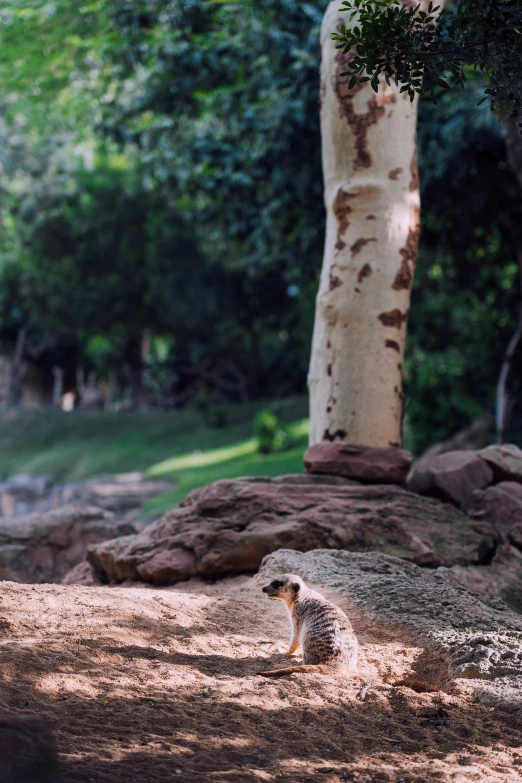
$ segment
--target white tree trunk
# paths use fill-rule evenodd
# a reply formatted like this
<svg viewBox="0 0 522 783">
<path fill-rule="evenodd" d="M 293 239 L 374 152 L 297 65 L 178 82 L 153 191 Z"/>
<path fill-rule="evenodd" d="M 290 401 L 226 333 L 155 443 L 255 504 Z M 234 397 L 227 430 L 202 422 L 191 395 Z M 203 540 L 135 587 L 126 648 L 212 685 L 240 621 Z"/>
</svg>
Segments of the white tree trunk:
<svg viewBox="0 0 522 783">
<path fill-rule="evenodd" d="M 417 101 L 410 103 L 407 93 L 399 94 L 399 88 L 382 83 L 376 94 L 366 82 L 348 90 L 349 77 L 341 77 L 349 57 L 336 48 L 331 36 L 343 23 L 348 25 L 348 14 L 338 12 L 339 0 L 333 0 L 328 7 L 322 24 L 321 111 L 322 149 L 327 223 L 324 257 L 316 308 L 309 382 L 311 414 L 310 444 L 336 440 L 374 446 L 393 446 L 401 443 L 402 383 L 403 359 L 411 288 L 418 247 L 420 208 L 416 146 Z"/>
</svg>

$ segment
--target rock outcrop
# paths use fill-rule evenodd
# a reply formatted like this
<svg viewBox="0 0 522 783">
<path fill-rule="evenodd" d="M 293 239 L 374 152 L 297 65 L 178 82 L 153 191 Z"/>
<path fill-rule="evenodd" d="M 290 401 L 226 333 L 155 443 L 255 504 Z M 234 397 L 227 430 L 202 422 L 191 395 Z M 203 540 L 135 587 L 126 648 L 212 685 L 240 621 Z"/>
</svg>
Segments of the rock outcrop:
<svg viewBox="0 0 522 783">
<path fill-rule="evenodd" d="M 404 484 L 412 463 L 412 453 L 397 447 L 383 448 L 343 443 L 323 441 L 312 446 L 306 451 L 304 458 L 305 469 L 310 473 L 337 475 L 356 480 L 366 484 Z"/>
<path fill-rule="evenodd" d="M 136 528 L 131 523 L 118 521 L 112 513 L 95 507 L 86 507 L 73 505 L 44 513 L 36 513 L 8 520 L 0 519 L 0 579 L 28 583 L 59 582 L 70 569 L 85 558 L 89 545 L 115 537 L 135 532 Z"/>
<path fill-rule="evenodd" d="M 500 598 L 509 606 L 522 615 L 522 552 L 508 543 L 502 543 L 497 549 L 492 559 L 488 564 L 464 566 L 457 565 L 450 568 L 441 567 L 436 570 L 437 576 L 447 583 L 456 586 L 464 587 L 472 593 L 490 598 Z"/>
<path fill-rule="evenodd" d="M 499 600 L 482 600 L 461 589 L 455 589 L 436 577 L 434 573 L 398 559 L 375 553 L 368 554 L 322 551 L 303 553 L 281 550 L 264 559 L 259 574 L 259 582 L 265 582 L 282 572 L 295 573 L 310 583 L 333 590 L 342 606 L 355 608 L 364 621 L 411 635 L 423 649 L 419 657 L 419 683 L 426 691 L 444 689 L 454 681 L 469 682 L 480 701 L 490 706 L 522 714 L 522 619 Z M 428 660 L 423 669 L 422 660 Z"/>
<path fill-rule="evenodd" d="M 454 507 L 429 498 L 413 494 L 393 485 L 357 486 L 339 479 L 308 475 L 265 479 L 250 478 L 219 481 L 191 492 L 178 509 L 172 511 L 137 535 L 107 541 L 89 548 L 88 558 L 98 576 L 107 581 L 141 580 L 154 584 L 172 584 L 197 574 L 207 578 L 217 578 L 232 574 L 253 572 L 258 568 L 264 556 L 282 547 L 303 551 L 322 548 L 385 552 L 425 566 L 479 564 L 492 555 L 496 542 L 495 534 L 487 522 L 470 520 Z"/>
</svg>

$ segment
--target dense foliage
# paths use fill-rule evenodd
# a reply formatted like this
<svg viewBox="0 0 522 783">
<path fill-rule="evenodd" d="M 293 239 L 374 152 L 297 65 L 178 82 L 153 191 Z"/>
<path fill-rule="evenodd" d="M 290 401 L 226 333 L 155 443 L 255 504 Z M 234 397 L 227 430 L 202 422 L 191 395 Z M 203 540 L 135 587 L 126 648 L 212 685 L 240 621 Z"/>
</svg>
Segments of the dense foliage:
<svg viewBox="0 0 522 783">
<path fill-rule="evenodd" d="M 466 79 L 466 68 L 482 71 L 485 83 L 483 101 L 490 97 L 491 110 L 499 117 L 510 116 L 516 119 L 522 110 L 522 0 L 456 0 L 443 9 L 434 0 L 426 7 L 420 3 L 404 4 L 399 0 L 342 0 L 341 9 L 347 13 L 347 23 L 333 37 L 344 52 L 354 51 L 347 73 L 351 74 L 353 84 L 358 75 L 365 74 L 361 79 L 370 81 L 374 90 L 378 89 L 379 78 L 382 74 L 390 84 L 391 77 L 413 100 L 416 93 L 425 93 L 435 100 L 441 88 L 448 89 L 448 74 L 455 84 L 462 86 Z"/>
<path fill-rule="evenodd" d="M 19 332 L 24 329 L 26 358 L 47 367 L 60 366 L 73 384 L 77 366 L 112 380 L 121 391 L 131 389 L 136 402 L 165 405 L 197 404 L 209 419 L 220 424 L 222 400 L 271 397 L 304 391 L 324 234 L 318 105 L 319 26 L 327 0 L 267 0 L 263 3 L 160 0 L 132 3 L 121 0 L 98 0 L 77 6 L 63 0 L 51 3 L 9 1 L 1 16 L 0 78 L 5 98 L 1 113 L 0 339 L 4 353 L 12 354 Z M 409 435 L 416 450 L 468 423 L 477 413 L 492 412 L 501 357 L 515 325 L 518 305 L 516 256 L 520 191 L 508 168 L 499 127 L 486 105 L 477 108 L 478 89 L 473 82 L 465 92 L 447 92 L 437 106 L 422 103 L 419 136 L 424 229 L 411 313 L 406 366 Z"/>
</svg>

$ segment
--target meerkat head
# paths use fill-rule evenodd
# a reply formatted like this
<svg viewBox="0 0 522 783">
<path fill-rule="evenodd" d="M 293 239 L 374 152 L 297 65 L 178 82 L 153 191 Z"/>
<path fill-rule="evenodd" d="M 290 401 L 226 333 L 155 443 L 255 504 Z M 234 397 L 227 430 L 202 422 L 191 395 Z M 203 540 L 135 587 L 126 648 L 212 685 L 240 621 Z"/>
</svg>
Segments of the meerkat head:
<svg viewBox="0 0 522 783">
<path fill-rule="evenodd" d="M 305 584 L 299 576 L 291 574 L 282 574 L 276 578 L 266 586 L 262 588 L 262 592 L 266 594 L 269 599 L 279 599 L 284 601 L 288 604 L 294 602 L 299 592 L 305 588 Z"/>
</svg>

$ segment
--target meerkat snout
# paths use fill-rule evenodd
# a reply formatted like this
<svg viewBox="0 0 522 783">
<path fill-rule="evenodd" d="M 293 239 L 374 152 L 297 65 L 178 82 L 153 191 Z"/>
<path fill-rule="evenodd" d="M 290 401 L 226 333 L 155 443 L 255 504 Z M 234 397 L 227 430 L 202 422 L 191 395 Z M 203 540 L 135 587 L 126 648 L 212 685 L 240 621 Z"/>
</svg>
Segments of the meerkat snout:
<svg viewBox="0 0 522 783">
<path fill-rule="evenodd" d="M 286 654 L 291 656 L 301 644 L 303 651 L 303 665 L 261 672 L 263 676 L 279 677 L 294 672 L 346 672 L 357 666 L 358 642 L 350 622 L 344 612 L 317 592 L 310 589 L 299 576 L 291 574 L 283 574 L 262 588 L 262 592 L 270 599 L 281 600 L 287 605 L 291 628 L 290 646 Z"/>
</svg>

